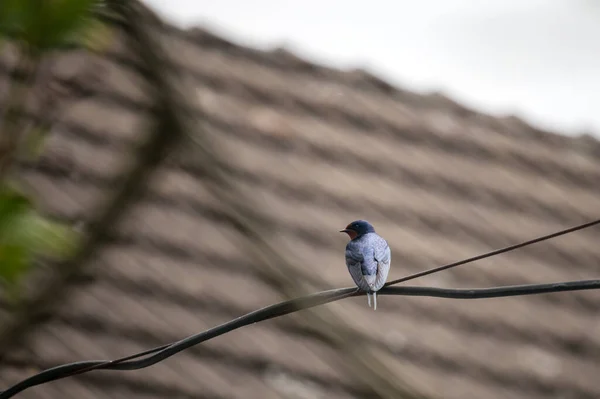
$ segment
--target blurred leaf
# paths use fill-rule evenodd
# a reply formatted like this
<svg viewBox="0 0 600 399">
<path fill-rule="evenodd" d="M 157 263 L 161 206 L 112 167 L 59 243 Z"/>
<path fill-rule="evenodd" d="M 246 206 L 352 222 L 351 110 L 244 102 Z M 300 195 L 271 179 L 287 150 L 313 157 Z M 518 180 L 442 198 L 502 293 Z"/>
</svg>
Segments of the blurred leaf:
<svg viewBox="0 0 600 399">
<path fill-rule="evenodd" d="M 48 34 L 52 35 L 48 42 L 48 46 L 58 45 L 63 41 L 76 34 L 89 22 L 94 4 L 97 0 L 51 0 L 45 4 L 55 3 L 49 7 L 51 18 L 48 25 Z"/>
<path fill-rule="evenodd" d="M 113 34 L 112 30 L 104 23 L 98 20 L 90 20 L 88 24 L 83 28 L 80 36 L 76 40 L 74 44 L 78 44 L 92 51 L 99 52 L 103 51 L 110 45 Z"/>
<path fill-rule="evenodd" d="M 0 191 L 0 280 L 4 282 L 8 293 L 11 298 L 16 299 L 18 288 L 16 284 L 21 276 L 28 270 L 35 255 L 43 255 L 58 258 L 69 257 L 79 242 L 79 235 L 70 226 L 49 220 L 38 214 L 30 201 L 22 194 L 16 190 L 5 186 Z"/>
<path fill-rule="evenodd" d="M 5 284 L 5 288 L 10 290 L 9 295 L 14 296 L 13 288 L 14 284 L 22 274 L 26 271 L 28 263 L 28 249 L 18 243 L 11 242 L 12 230 L 15 220 L 30 211 L 31 207 L 30 201 L 22 194 L 10 187 L 5 186 L 0 189 L 0 278 Z"/>
<path fill-rule="evenodd" d="M 70 226 L 57 222 L 49 220 L 38 214 L 33 209 L 13 219 L 12 234 L 8 242 L 13 245 L 21 245 L 28 249 L 32 254 L 41 255 L 46 255 L 63 258 L 69 256 L 76 247 L 79 236 Z"/>
<path fill-rule="evenodd" d="M 94 7 L 100 2 L 96 0 L 0 0 L 0 33 L 23 40 L 32 49 L 40 52 L 61 46 L 66 41 L 80 34 L 82 30 L 92 19 Z"/>
<path fill-rule="evenodd" d="M 22 275 L 22 274 L 26 272 L 30 263 L 30 256 L 28 253 L 27 249 L 22 246 L 6 244 L 0 244 L 0 278 L 9 286 L 14 285 Z"/>
<path fill-rule="evenodd" d="M 0 242 L 3 241 L 4 236 L 9 235 L 12 224 L 12 220 L 16 217 L 29 211 L 31 204 L 30 200 L 18 191 L 8 187 L 3 187 L 0 191 Z"/>
<path fill-rule="evenodd" d="M 25 20 L 25 16 L 26 8 L 23 3 L 27 2 L 28 0 L 20 1 L 22 0 L 2 0 L 0 3 L 0 34 L 11 36 L 17 33 L 22 27 Z"/>
</svg>

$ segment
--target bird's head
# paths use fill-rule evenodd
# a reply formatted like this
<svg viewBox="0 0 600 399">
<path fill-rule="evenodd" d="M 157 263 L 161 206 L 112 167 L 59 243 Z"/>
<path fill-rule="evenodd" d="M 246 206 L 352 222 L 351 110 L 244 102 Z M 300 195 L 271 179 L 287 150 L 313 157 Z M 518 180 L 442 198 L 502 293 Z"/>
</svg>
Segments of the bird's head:
<svg viewBox="0 0 600 399">
<path fill-rule="evenodd" d="M 347 225 L 345 229 L 339 231 L 348 234 L 351 240 L 361 236 L 368 233 L 374 233 L 375 231 L 374 227 L 368 222 L 364 220 L 356 220 Z"/>
</svg>

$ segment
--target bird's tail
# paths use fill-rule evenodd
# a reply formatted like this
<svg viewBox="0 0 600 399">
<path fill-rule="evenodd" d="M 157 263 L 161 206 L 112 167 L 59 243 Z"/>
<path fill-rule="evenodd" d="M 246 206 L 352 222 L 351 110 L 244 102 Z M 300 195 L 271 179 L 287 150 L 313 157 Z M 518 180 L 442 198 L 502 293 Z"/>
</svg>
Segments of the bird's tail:
<svg viewBox="0 0 600 399">
<path fill-rule="evenodd" d="M 368 302 L 368 306 L 371 307 L 371 295 L 373 298 L 373 307 L 375 311 L 377 307 L 377 293 L 375 292 L 370 293 L 367 293 Z"/>
<path fill-rule="evenodd" d="M 374 286 L 374 281 L 368 283 L 373 299 L 373 307 L 375 311 L 377 307 L 377 299 L 376 292 L 377 291 L 373 290 Z M 371 307 L 371 299 L 369 293 L 367 293 L 369 300 L 369 307 Z M 375 277 L 374 275 L 373 278 Z"/>
</svg>

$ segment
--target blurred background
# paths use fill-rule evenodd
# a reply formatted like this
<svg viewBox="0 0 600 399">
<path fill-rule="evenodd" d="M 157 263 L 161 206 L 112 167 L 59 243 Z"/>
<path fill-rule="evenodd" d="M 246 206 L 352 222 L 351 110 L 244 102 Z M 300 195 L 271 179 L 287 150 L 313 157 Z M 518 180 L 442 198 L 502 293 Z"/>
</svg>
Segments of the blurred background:
<svg viewBox="0 0 600 399">
<path fill-rule="evenodd" d="M 365 67 L 391 83 L 419 92 L 441 91 L 467 106 L 497 115 L 514 114 L 542 127 L 565 134 L 597 133 L 600 123 L 594 104 L 598 102 L 600 82 L 597 75 L 600 45 L 595 39 L 600 33 L 600 3 L 594 0 L 494 0 L 476 3 L 467 0 L 385 1 L 305 1 L 301 2 L 264 0 L 247 3 L 234 0 L 215 2 L 208 1 L 176 0 L 167 3 L 157 0 L 149 0 L 148 3 L 174 24 L 187 27 L 200 24 L 242 44 L 263 48 L 283 45 L 309 60 L 341 68 Z"/>
<path fill-rule="evenodd" d="M 274 303 L 327 289 L 354 286 L 343 259 L 347 237 L 338 232 L 353 220 L 366 218 L 390 244 L 392 257 L 390 280 L 598 219 L 600 163 L 596 104 L 598 3 L 589 1 L 509 1 L 474 4 L 464 1 L 322 3 L 80 0 L 40 3 L 35 0 L 8 0 L 0 4 L 1 51 L 0 82 L 0 390 L 55 365 L 84 360 L 118 358 L 181 339 Z M 244 327 L 190 348 L 151 367 L 133 371 L 95 371 L 27 389 L 14 397 L 29 398 L 595 398 L 600 395 L 600 292 L 584 291 L 474 301 L 380 295 L 376 312 L 362 295 Z M 598 228 L 592 228 L 413 281 L 409 285 L 466 288 L 593 279 L 599 276 Z"/>
</svg>

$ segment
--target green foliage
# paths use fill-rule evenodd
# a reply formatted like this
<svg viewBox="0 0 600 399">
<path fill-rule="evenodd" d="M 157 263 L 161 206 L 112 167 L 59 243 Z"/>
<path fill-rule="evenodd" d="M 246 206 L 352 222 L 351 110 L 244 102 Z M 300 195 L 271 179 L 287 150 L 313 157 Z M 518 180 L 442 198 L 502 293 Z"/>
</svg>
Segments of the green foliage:
<svg viewBox="0 0 600 399">
<path fill-rule="evenodd" d="M 20 291 L 18 283 L 20 278 L 29 268 L 31 261 L 26 249 L 22 246 L 16 245 L 2 244 L 0 247 L 0 266 L 1 264 L 0 275 L 1 280 L 4 284 L 4 288 L 6 293 L 7 299 L 17 299 Z"/>
<path fill-rule="evenodd" d="M 69 256 L 76 247 L 79 237 L 73 229 L 60 223 L 49 220 L 38 214 L 33 205 L 28 198 L 15 189 L 5 186 L 0 192 L 0 281 L 4 282 L 7 287 L 13 287 L 28 270 L 35 256 L 41 255 L 54 258 L 63 258 Z"/>
<path fill-rule="evenodd" d="M 107 48 L 112 38 L 112 31 L 106 24 L 97 19 L 94 19 L 89 21 L 89 22 L 83 30 L 77 41 L 72 44 L 82 46 L 89 50 L 99 52 Z"/>
<path fill-rule="evenodd" d="M 22 48 L 21 57 L 33 78 L 44 54 L 58 48 L 83 46 L 92 50 L 100 50 L 107 45 L 110 34 L 108 27 L 95 17 L 97 12 L 104 2 L 97 0 L 0 0 L 0 47 L 7 41 L 13 41 Z M 27 272 L 37 256 L 56 258 L 62 258 L 70 255 L 78 243 L 78 235 L 70 227 L 43 217 L 36 210 L 35 205 L 22 192 L 7 184 L 7 168 L 3 168 L 0 177 L 0 284 L 4 285 L 4 291 L 12 297 L 17 293 L 20 280 Z M 9 148 L 9 153 L 2 154 L 10 160 L 17 154 L 35 158 L 42 152 L 48 126 L 32 126 L 28 132 L 22 131 L 20 124 L 1 124 L 0 137 L 21 138 L 26 140 L 13 140 L 14 143 L 21 142 L 21 148 Z M 11 90 L 6 105 L 16 115 L 24 106 L 28 91 Z"/>
<path fill-rule="evenodd" d="M 76 43 L 81 44 L 81 39 L 88 39 L 88 30 L 94 23 L 93 13 L 102 2 L 95 0 L 1 0 L 0 5 L 0 34 L 17 39 L 38 54 L 49 50 Z"/>
<path fill-rule="evenodd" d="M 10 227 L 11 218 L 12 218 L 28 210 L 31 206 L 30 200 L 22 194 L 15 190 L 5 188 L 0 191 L 0 237 L 5 236 Z"/>
<path fill-rule="evenodd" d="M 74 231 L 70 228 L 58 222 L 49 220 L 38 214 L 34 208 L 29 208 L 28 210 L 12 218 L 11 229 L 10 233 L 8 233 L 6 242 L 10 245 L 19 245 L 28 249 L 31 254 L 38 255 L 47 255 L 55 257 L 63 257 L 68 255 L 74 247 L 76 236 Z"/>
<path fill-rule="evenodd" d="M 0 277 L 8 287 L 13 287 L 21 275 L 27 271 L 27 267 L 30 263 L 29 255 L 26 247 L 16 242 L 15 241 L 11 231 L 20 218 L 28 212 L 31 208 L 30 201 L 24 196 L 14 190 L 4 189 L 0 194 Z"/>
</svg>

